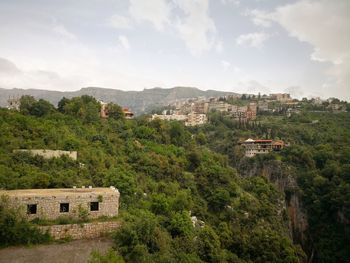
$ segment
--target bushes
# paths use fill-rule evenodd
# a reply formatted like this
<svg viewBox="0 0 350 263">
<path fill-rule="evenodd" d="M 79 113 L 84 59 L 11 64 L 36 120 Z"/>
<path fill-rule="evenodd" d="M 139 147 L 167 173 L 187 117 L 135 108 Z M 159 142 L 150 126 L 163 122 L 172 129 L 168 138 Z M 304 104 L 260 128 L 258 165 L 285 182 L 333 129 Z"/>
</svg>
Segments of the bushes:
<svg viewBox="0 0 350 263">
<path fill-rule="evenodd" d="M 122 257 L 118 255 L 111 249 L 107 251 L 108 252 L 104 255 L 103 255 L 97 251 L 93 251 L 89 260 L 88 263 L 125 263 L 125 262 Z"/>
<path fill-rule="evenodd" d="M 252 228 L 273 226 L 276 234 L 282 240 L 285 232 L 280 217 L 277 213 L 276 193 L 268 181 L 259 179 L 247 180 L 240 178 L 236 170 L 228 165 L 241 156 L 239 149 L 232 149 L 237 143 L 239 134 L 252 134 L 248 126 L 242 128 L 243 133 L 237 131 L 238 127 L 229 120 L 220 125 L 223 118 L 217 116 L 218 127 L 209 124 L 202 129 L 189 129 L 177 122 L 153 121 L 149 122 L 142 118 L 131 121 L 126 121 L 118 115 L 106 121 L 97 119 L 98 109 L 96 102 L 88 97 L 61 100 L 59 112 L 38 118 L 10 111 L 0 110 L 0 126 L 4 132 L 0 133 L 0 187 L 6 188 L 59 187 L 68 187 L 85 185 L 102 186 L 114 185 L 121 193 L 120 211 L 125 222 L 115 236 L 115 245 L 117 252 L 128 262 L 242 262 L 250 257 L 253 251 L 249 249 L 249 236 Z M 78 161 L 62 158 L 48 160 L 27 155 L 13 154 L 9 142 L 16 147 L 20 145 L 29 148 L 45 148 L 79 150 Z M 96 256 L 95 260 L 106 262 L 115 260 L 115 256 L 110 253 L 105 256 Z M 235 154 L 231 159 L 207 149 L 207 144 L 216 145 L 214 149 L 226 154 Z M 192 216 L 196 216 L 204 228 L 193 227 L 190 216 L 190 210 Z M 266 243 L 262 248 L 268 252 L 274 249 L 273 244 Z M 300 161 L 313 161 L 312 156 L 308 155 Z M 289 242 L 286 247 L 294 252 L 294 248 Z M 340 174 L 347 176 L 347 172 L 342 169 Z M 259 236 L 256 241 L 263 240 L 263 236 Z M 225 227 L 219 227 L 221 223 L 226 223 Z M 86 217 L 83 210 L 80 217 Z M 226 126 L 236 131 L 226 130 Z"/>
<path fill-rule="evenodd" d="M 14 245 L 25 245 L 43 243 L 50 241 L 50 237 L 47 233 L 45 234 L 41 233 L 39 229 L 35 226 L 31 224 L 15 209 L 9 208 L 7 198 L 1 195 L 0 206 L 0 246 L 3 247 Z"/>
</svg>

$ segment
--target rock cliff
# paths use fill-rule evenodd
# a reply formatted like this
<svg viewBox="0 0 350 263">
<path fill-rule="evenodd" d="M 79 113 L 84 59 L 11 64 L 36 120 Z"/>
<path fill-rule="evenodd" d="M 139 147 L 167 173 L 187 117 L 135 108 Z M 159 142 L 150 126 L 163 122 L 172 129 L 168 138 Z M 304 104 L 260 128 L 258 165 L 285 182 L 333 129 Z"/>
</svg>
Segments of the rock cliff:
<svg viewBox="0 0 350 263">
<path fill-rule="evenodd" d="M 277 160 L 247 159 L 245 158 L 241 160 L 238 169 L 242 177 L 263 176 L 273 183 L 280 192 L 284 194 L 284 207 L 280 208 L 285 208 L 288 214 L 288 221 L 290 236 L 296 244 L 301 244 L 304 249 L 307 250 L 307 234 L 308 224 L 307 215 L 302 205 L 301 193 L 296 180 L 296 171 L 291 167 Z"/>
</svg>

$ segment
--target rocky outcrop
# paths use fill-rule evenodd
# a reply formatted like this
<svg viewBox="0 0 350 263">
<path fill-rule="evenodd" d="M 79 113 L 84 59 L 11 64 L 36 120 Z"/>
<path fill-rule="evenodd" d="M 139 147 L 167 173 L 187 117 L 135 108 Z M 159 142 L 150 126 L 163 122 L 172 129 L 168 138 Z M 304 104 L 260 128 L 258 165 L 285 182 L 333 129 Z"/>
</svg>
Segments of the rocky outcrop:
<svg viewBox="0 0 350 263">
<path fill-rule="evenodd" d="M 306 243 L 307 236 L 306 235 L 306 231 L 308 227 L 308 223 L 306 212 L 302 206 L 300 189 L 299 188 L 296 181 L 296 171 L 291 167 L 278 160 L 271 160 L 251 159 L 243 158 L 239 166 L 240 175 L 244 177 L 259 176 L 264 176 L 271 182 L 276 185 L 276 188 L 285 195 L 285 207 L 288 214 L 290 235 L 294 242 L 300 244 L 304 247 Z"/>
</svg>

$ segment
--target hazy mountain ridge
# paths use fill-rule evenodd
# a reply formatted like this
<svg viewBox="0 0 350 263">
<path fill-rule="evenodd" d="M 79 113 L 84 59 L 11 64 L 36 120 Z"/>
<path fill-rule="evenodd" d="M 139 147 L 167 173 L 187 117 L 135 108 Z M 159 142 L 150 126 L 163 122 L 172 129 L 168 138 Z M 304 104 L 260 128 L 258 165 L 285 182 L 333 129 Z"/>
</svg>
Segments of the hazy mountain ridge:
<svg viewBox="0 0 350 263">
<path fill-rule="evenodd" d="M 189 87 L 176 87 L 168 89 L 160 88 L 145 89 L 142 91 L 125 91 L 114 89 L 92 87 L 88 87 L 75 91 L 67 91 L 63 92 L 59 91 L 42 90 L 32 89 L 4 89 L 0 88 L 0 106 L 3 107 L 7 106 L 7 100 L 11 97 L 19 97 L 23 95 L 31 95 L 38 99 L 42 98 L 49 101 L 55 105 L 64 97 L 69 98 L 77 96 L 86 95 L 94 96 L 96 99 L 108 102 L 114 102 L 124 107 L 128 107 L 137 114 L 143 113 L 150 109 L 165 105 L 170 102 L 179 99 L 199 97 L 214 97 L 238 94 L 233 92 L 227 92 L 212 90 L 203 91 L 197 88 Z"/>
</svg>

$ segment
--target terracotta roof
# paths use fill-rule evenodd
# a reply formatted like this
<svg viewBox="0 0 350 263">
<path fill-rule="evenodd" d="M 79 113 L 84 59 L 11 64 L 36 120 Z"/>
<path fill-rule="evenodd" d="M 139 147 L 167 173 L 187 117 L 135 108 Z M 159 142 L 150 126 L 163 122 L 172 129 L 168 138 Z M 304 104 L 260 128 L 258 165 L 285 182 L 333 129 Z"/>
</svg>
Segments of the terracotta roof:
<svg viewBox="0 0 350 263">
<path fill-rule="evenodd" d="M 259 143 L 260 142 L 272 142 L 272 140 L 256 140 L 254 141 Z"/>
</svg>

